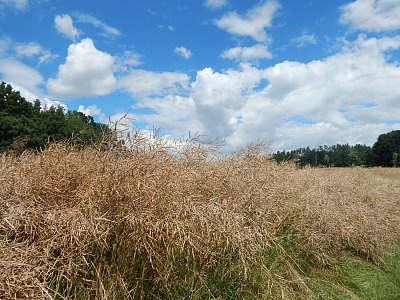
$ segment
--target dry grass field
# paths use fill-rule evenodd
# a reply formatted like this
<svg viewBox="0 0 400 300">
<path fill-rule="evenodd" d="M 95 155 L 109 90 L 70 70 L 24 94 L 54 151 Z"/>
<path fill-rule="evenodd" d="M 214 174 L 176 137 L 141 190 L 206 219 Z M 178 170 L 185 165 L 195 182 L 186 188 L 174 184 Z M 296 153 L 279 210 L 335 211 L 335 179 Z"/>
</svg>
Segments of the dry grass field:
<svg viewBox="0 0 400 300">
<path fill-rule="evenodd" d="M 139 145 L 131 150 L 102 150 L 94 148 L 77 149 L 67 144 L 51 144 L 42 153 L 26 153 L 18 157 L 4 154 L 0 156 L 0 299 L 139 299 L 143 298 L 206 299 L 293 299 L 318 298 L 318 291 L 310 285 L 309 276 L 314 268 L 338 269 L 337 259 L 344 251 L 379 266 L 384 260 L 384 250 L 400 238 L 400 169 L 299 169 L 291 163 L 279 165 L 255 147 L 222 157 L 211 159 L 213 148 L 192 143 L 175 150 L 155 145 Z"/>
</svg>

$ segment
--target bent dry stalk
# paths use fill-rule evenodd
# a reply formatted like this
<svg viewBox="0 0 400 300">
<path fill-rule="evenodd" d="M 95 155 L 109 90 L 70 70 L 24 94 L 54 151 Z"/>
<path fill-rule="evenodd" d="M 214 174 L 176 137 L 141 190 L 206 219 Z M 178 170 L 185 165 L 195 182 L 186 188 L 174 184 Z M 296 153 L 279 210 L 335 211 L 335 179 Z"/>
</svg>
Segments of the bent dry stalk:
<svg viewBox="0 0 400 300">
<path fill-rule="evenodd" d="M 131 148 L 104 149 L 100 147 L 78 149 L 68 144 L 52 144 L 40 153 L 24 153 L 18 157 L 2 154 L 0 160 L 0 298 L 42 299 L 59 298 L 107 299 L 159 298 L 218 298 L 284 297 L 293 298 L 312 294 L 307 282 L 307 272 L 310 266 L 334 265 L 336 256 L 344 250 L 380 263 L 383 247 L 398 238 L 400 206 L 398 170 L 336 169 L 298 169 L 290 163 L 277 165 L 269 154 L 251 148 L 225 157 L 214 155 L 214 148 L 195 141 L 173 145 L 153 142 L 148 146 L 144 137 L 138 137 Z"/>
</svg>

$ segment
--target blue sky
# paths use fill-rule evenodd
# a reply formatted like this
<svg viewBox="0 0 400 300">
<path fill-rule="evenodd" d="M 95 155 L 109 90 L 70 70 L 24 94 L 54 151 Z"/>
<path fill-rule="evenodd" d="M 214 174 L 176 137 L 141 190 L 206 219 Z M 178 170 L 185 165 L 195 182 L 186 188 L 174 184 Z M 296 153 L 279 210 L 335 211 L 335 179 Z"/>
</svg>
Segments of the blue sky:
<svg viewBox="0 0 400 300">
<path fill-rule="evenodd" d="M 274 150 L 340 143 L 361 143 L 372 144 L 381 133 L 400 129 L 400 68 L 399 64 L 400 34 L 400 0 L 346 0 L 315 1 L 268 0 L 256 1 L 222 0 L 114 1 L 0 0 L 0 79 L 13 85 L 30 101 L 38 98 L 46 105 L 60 104 L 71 110 L 78 110 L 93 116 L 100 121 L 115 120 L 127 113 L 132 126 L 148 130 L 157 127 L 169 139 L 185 136 L 190 131 L 225 140 L 229 147 L 239 147 L 258 140 L 268 140 Z"/>
</svg>

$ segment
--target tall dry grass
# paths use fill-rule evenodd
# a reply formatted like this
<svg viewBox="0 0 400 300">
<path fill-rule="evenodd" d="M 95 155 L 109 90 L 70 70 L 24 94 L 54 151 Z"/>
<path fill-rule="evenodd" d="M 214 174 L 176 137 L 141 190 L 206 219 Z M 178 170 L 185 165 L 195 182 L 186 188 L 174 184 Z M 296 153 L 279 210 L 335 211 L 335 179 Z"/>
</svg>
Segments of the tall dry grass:
<svg viewBox="0 0 400 300">
<path fill-rule="evenodd" d="M 399 238 L 400 226 L 400 192 L 390 179 L 377 176 L 365 169 L 298 169 L 292 164 L 277 165 L 269 155 L 252 148 L 224 157 L 210 159 L 213 148 L 193 142 L 174 149 L 137 137 L 131 149 L 100 150 L 95 147 L 80 149 L 68 144 L 52 144 L 40 153 L 25 153 L 18 157 L 4 154 L 0 156 L 0 299 L 118 299 L 141 298 L 265 298 L 272 297 L 289 298 L 304 297 L 312 295 L 307 283 L 307 269 L 313 265 L 333 266 L 336 256 L 344 249 L 379 262 L 384 246 Z"/>
</svg>

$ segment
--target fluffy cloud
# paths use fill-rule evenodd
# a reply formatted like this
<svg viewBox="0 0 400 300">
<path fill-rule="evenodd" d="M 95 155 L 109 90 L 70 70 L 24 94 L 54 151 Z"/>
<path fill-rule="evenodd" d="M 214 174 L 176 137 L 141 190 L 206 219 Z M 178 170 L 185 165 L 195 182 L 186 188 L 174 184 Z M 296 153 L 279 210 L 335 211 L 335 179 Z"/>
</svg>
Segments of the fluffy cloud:
<svg viewBox="0 0 400 300">
<path fill-rule="evenodd" d="M 108 123 L 109 121 L 109 120 L 106 115 L 102 113 L 101 109 L 97 106 L 95 105 L 91 105 L 86 107 L 83 105 L 79 105 L 77 111 L 83 113 L 88 116 L 93 116 L 91 117 L 97 116 L 102 123 Z"/>
<path fill-rule="evenodd" d="M 268 0 L 260 5 L 255 7 L 247 12 L 245 16 L 241 16 L 236 12 L 230 12 L 222 17 L 222 18 L 216 21 L 216 25 L 220 28 L 225 30 L 232 34 L 237 35 L 244 36 L 248 36 L 259 42 L 266 42 L 268 38 L 264 28 L 271 26 L 272 20 L 275 14 L 279 8 L 279 4 L 274 0 Z"/>
<path fill-rule="evenodd" d="M 101 115 L 101 109 L 95 105 L 90 106 L 86 107 L 83 105 L 79 105 L 78 110 L 76 111 L 81 112 L 88 116 L 92 116 Z"/>
<path fill-rule="evenodd" d="M 249 97 L 254 93 L 254 89 L 257 85 L 265 76 L 264 70 L 260 70 L 249 65 L 242 65 L 240 70 L 229 70 L 224 73 L 218 73 L 209 68 L 197 72 L 196 80 L 192 85 L 192 96 L 195 103 L 196 111 L 199 119 L 206 129 L 205 133 L 212 136 L 225 138 L 231 136 L 235 130 L 237 124 L 236 120 L 240 118 L 240 111 L 246 104 Z"/>
<path fill-rule="evenodd" d="M 174 49 L 174 53 L 175 53 L 185 58 L 185 59 L 189 59 L 192 55 L 192 52 L 188 49 L 182 46 L 181 47 L 177 47 Z"/>
<path fill-rule="evenodd" d="M 109 54 L 96 49 L 91 39 L 87 38 L 76 44 L 71 44 L 68 49 L 68 55 L 65 64 L 59 66 L 57 78 L 52 78 L 47 81 L 47 88 L 51 94 L 61 97 L 70 97 L 99 96 L 109 94 L 115 88 L 117 81 L 113 74 L 115 59 Z"/>
<path fill-rule="evenodd" d="M 39 56 L 39 64 L 45 63 L 46 62 L 57 57 L 57 55 L 52 54 L 50 51 L 46 50 L 40 45 L 36 43 L 32 42 L 28 43 L 22 44 L 17 44 L 15 47 L 15 51 L 17 56 L 24 57 L 28 57 Z"/>
<path fill-rule="evenodd" d="M 134 97 L 142 98 L 148 96 L 157 96 L 169 93 L 174 93 L 181 89 L 186 89 L 189 81 L 189 76 L 185 74 L 181 73 L 173 72 L 153 72 L 142 70 L 131 70 L 128 75 L 120 79 L 119 87 L 127 91 Z"/>
<path fill-rule="evenodd" d="M 258 44 L 251 47 L 239 47 L 231 48 L 223 52 L 221 55 L 222 58 L 226 58 L 235 60 L 240 61 L 249 61 L 261 59 L 267 59 L 272 58 L 272 54 L 271 54 L 266 46 L 262 44 Z"/>
<path fill-rule="evenodd" d="M 41 100 L 42 107 L 57 106 L 59 105 L 66 108 L 64 104 L 58 101 L 54 101 L 46 97 L 42 91 L 41 86 L 44 82 L 43 78 L 40 73 L 36 70 L 14 59 L 0 59 L 0 74 L 3 76 L 0 76 L 0 81 L 4 81 L 12 85 L 13 89 L 20 91 L 21 95 L 27 99 L 28 101 L 33 102 L 37 99 Z"/>
<path fill-rule="evenodd" d="M 24 44 L 20 44 L 16 45 L 15 50 L 17 55 L 20 56 L 25 56 L 29 57 L 33 56 L 38 55 L 42 52 L 42 49 L 40 45 L 36 43 L 31 42 L 31 43 Z"/>
<path fill-rule="evenodd" d="M 132 67 L 137 66 L 141 64 L 140 57 L 140 55 L 132 51 L 125 51 L 123 57 L 123 63 L 128 66 Z"/>
<path fill-rule="evenodd" d="M 151 108 L 152 113 L 140 117 L 140 121 L 160 125 L 168 132 L 177 136 L 187 133 L 187 128 L 196 128 L 208 136 L 224 138 L 231 147 L 240 146 L 261 139 L 272 141 L 273 149 L 291 149 L 304 146 L 317 146 L 322 144 L 349 143 L 373 143 L 380 133 L 400 128 L 398 109 L 400 94 L 398 87 L 400 80 L 400 67 L 395 63 L 388 62 L 388 51 L 400 50 L 400 37 L 370 38 L 361 35 L 356 41 L 345 43 L 341 51 L 322 60 L 317 60 L 306 63 L 287 61 L 262 69 L 243 63 L 238 69 L 231 69 L 224 72 L 217 72 L 209 68 L 198 71 L 187 96 L 183 97 L 172 95 L 157 99 L 146 99 L 140 102 L 140 108 Z"/>
<path fill-rule="evenodd" d="M 223 7 L 227 5 L 228 3 L 228 1 L 226 0 L 206 0 L 205 2 L 205 6 L 211 9 L 218 9 Z"/>
<path fill-rule="evenodd" d="M 109 25 L 105 23 L 93 16 L 88 14 L 80 13 L 74 13 L 73 15 L 76 19 L 77 22 L 90 24 L 98 28 L 102 31 L 102 35 L 108 37 L 117 37 L 122 35 L 122 33 L 116 28 Z"/>
<path fill-rule="evenodd" d="M 127 50 L 122 55 L 116 56 L 116 63 L 114 69 L 118 72 L 125 72 L 129 70 L 133 67 L 135 67 L 141 64 L 140 55 L 137 53 L 133 51 Z"/>
<path fill-rule="evenodd" d="M 397 0 L 357 0 L 341 7 L 342 14 L 341 15 L 340 22 L 344 24 L 349 24 L 356 29 L 373 32 L 391 31 L 400 29 L 400 2 Z"/>
<path fill-rule="evenodd" d="M 0 5 L 3 4 L 15 7 L 16 9 L 20 9 L 21 10 L 26 8 L 28 4 L 28 0 L 0 0 Z"/>
<path fill-rule="evenodd" d="M 168 132 L 171 136 L 178 137 L 188 134 L 188 132 L 204 132 L 204 127 L 198 119 L 194 100 L 190 97 L 184 97 L 177 95 L 169 95 L 162 98 L 144 98 L 134 105 L 133 109 L 137 110 L 144 109 L 149 110 L 153 113 L 144 114 L 138 113 L 131 116 L 137 122 L 149 124 L 149 130 L 153 127 L 159 128 L 168 129 Z"/>
<path fill-rule="evenodd" d="M 79 35 L 78 31 L 73 24 L 73 20 L 72 19 L 69 15 L 64 14 L 62 15 L 57 15 L 54 20 L 55 26 L 58 32 L 59 32 L 66 37 L 70 39 L 75 40 Z"/>
<path fill-rule="evenodd" d="M 36 90 L 38 85 L 44 83 L 43 78 L 38 71 L 14 59 L 0 59 L 0 71 L 3 75 L 3 80 L 9 83 L 13 83 L 31 90 Z"/>
</svg>

